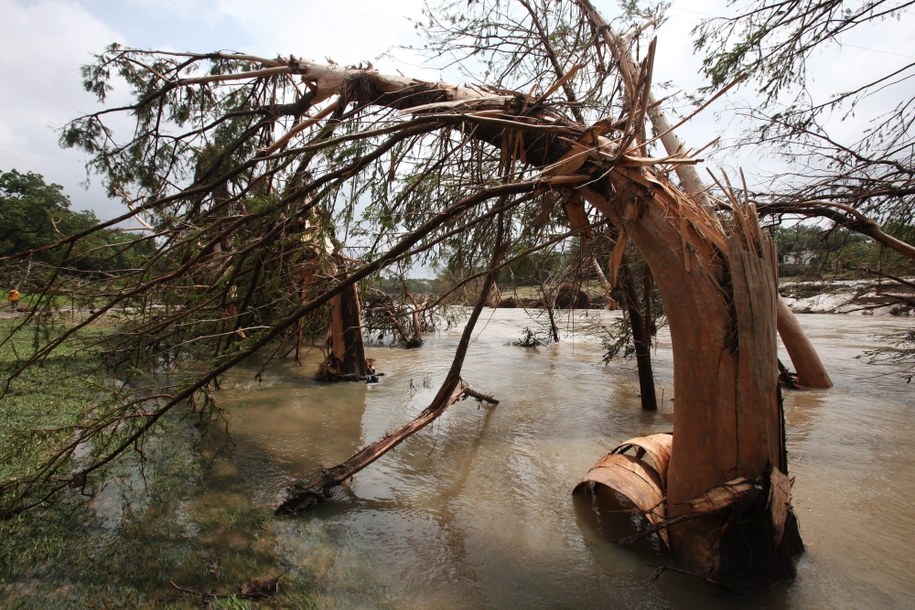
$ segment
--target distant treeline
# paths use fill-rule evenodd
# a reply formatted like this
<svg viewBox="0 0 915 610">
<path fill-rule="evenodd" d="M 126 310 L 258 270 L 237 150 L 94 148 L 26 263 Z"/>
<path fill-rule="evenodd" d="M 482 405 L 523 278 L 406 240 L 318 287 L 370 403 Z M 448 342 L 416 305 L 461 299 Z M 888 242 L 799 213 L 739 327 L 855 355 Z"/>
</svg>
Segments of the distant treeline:
<svg viewBox="0 0 915 610">
<path fill-rule="evenodd" d="M 901 276 L 915 275 L 915 262 L 884 247 L 870 238 L 842 227 L 825 228 L 815 225 L 797 224 L 791 227 L 777 226 L 771 230 L 778 246 L 780 276 L 813 277 L 828 274 L 851 278 L 863 276 L 869 270 Z M 885 232 L 907 243 L 915 242 L 915 226 L 889 222 L 883 228 Z"/>
<path fill-rule="evenodd" d="M 155 252 L 155 246 L 151 239 L 139 239 L 137 234 L 114 228 L 97 231 L 87 240 L 82 240 L 75 248 L 65 246 L 49 247 L 65 238 L 85 231 L 100 222 L 92 211 L 74 211 L 70 209 L 70 201 L 60 185 L 46 183 L 42 175 L 31 172 L 21 173 L 14 169 L 0 174 L 0 257 L 34 250 L 32 261 L 81 272 L 109 272 L 134 268 Z"/>
</svg>

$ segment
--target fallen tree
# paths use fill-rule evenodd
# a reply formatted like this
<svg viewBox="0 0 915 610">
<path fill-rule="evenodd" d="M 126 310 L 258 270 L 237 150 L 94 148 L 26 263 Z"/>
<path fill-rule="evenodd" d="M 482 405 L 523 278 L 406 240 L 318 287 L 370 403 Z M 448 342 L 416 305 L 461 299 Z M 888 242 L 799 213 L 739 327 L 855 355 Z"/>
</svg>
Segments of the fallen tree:
<svg viewBox="0 0 915 610">
<path fill-rule="evenodd" d="M 113 193 L 131 190 L 131 211 L 99 228 L 137 216 L 148 217 L 160 246 L 155 263 L 126 276 L 98 311 L 77 328 L 134 298 L 152 299 L 173 280 L 184 280 L 219 240 L 231 237 L 239 246 L 221 252 L 238 295 L 263 295 L 264 281 L 274 269 L 296 268 L 282 245 L 297 236 L 296 224 L 321 208 L 334 211 L 334 221 L 355 217 L 359 198 L 369 199 L 366 215 L 373 247 L 362 263 L 327 278 L 311 299 L 288 299 L 275 282 L 271 298 L 260 304 L 222 289 L 214 296 L 228 333 L 244 328 L 246 340 L 178 389 L 159 393 L 158 403 L 140 416 L 122 409 L 104 425 L 83 428 L 39 475 L 2 483 L 4 511 L 8 515 L 45 501 L 56 491 L 77 484 L 138 443 L 165 413 L 210 387 L 221 374 L 253 353 L 277 353 L 301 320 L 388 264 L 426 255 L 492 267 L 480 255 L 537 225 L 575 224 L 572 214 L 611 221 L 644 255 L 665 303 L 674 350 L 675 436 L 666 478 L 666 533 L 673 553 L 692 571 L 717 582 L 763 584 L 793 575 L 791 559 L 801 546 L 797 528 L 767 528 L 775 512 L 790 514 L 790 502 L 734 515 L 730 506 L 697 515 L 700 499 L 735 480 L 782 480 L 787 471 L 783 422 L 778 395 L 775 333 L 778 311 L 773 244 L 760 230 L 753 205 L 727 190 L 720 202 L 680 188 L 669 179 L 671 170 L 697 163 L 681 150 L 653 157 L 645 128 L 651 100 L 652 46 L 636 70 L 610 70 L 604 62 L 606 29 L 584 2 L 517 3 L 454 3 L 453 37 L 439 36 L 443 44 L 496 30 L 500 44 L 471 46 L 466 54 L 492 53 L 493 81 L 488 85 L 460 86 L 380 73 L 371 67 L 322 64 L 294 57 L 264 58 L 228 53 L 158 53 L 113 47 L 85 70 L 88 87 L 104 98 L 112 73 L 120 73 L 135 89 L 136 103 L 79 118 L 64 130 L 63 142 L 89 150 Z M 439 415 L 454 399 L 459 377 L 451 373 L 434 403 L 417 420 L 358 454 L 340 469 L 304 481 L 285 508 L 299 509 Z M 158 354 L 156 345 L 206 344 L 211 335 L 201 332 L 171 343 L 172 331 L 195 332 L 187 308 L 174 308 L 170 318 L 130 337 L 132 344 Z M 219 139 L 223 159 L 188 183 L 186 168 L 198 139 Z M 119 435 L 110 449 L 61 477 L 58 469 L 81 446 L 116 429 Z M 132 113 L 138 126 L 126 144 L 116 142 L 104 119 L 116 111 Z M 73 335 L 66 333 L 40 349 L 31 365 Z M 554 19 L 569 25 L 547 36 Z M 64 248 L 91 233 L 87 231 L 61 243 Z M 517 54 L 515 35 L 523 37 L 525 53 Z M 230 185 L 217 202 L 208 194 Z M 256 313 L 260 324 L 238 326 Z M 321 237 L 333 239 L 329 226 Z"/>
</svg>

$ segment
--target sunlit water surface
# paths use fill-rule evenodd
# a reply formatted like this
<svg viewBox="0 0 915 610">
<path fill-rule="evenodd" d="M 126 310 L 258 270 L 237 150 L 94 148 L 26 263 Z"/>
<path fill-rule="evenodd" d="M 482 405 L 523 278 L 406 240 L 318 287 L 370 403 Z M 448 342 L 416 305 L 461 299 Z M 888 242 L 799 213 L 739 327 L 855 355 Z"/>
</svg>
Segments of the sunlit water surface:
<svg viewBox="0 0 915 610">
<path fill-rule="evenodd" d="M 911 326 L 912 319 L 808 314 L 800 318 L 836 383 L 833 390 L 789 392 L 785 397 L 790 467 L 795 481 L 794 501 L 807 551 L 799 560 L 797 581 L 759 593 L 736 596 L 661 567 L 668 563 L 662 555 L 619 547 L 606 541 L 572 500 L 571 489 L 601 455 L 628 437 L 672 429 L 672 365 L 668 335 L 663 330 L 654 359 L 661 408 L 655 413 L 641 412 L 634 363 L 601 365 L 602 348 L 590 325 L 613 320 L 614 312 L 580 312 L 564 319 L 562 342 L 533 349 L 506 345 L 540 323 L 521 310 L 495 310 L 484 314 L 466 359 L 462 376 L 472 386 L 501 400 L 494 408 L 467 401 L 452 406 L 441 418 L 362 472 L 312 514 L 273 522 L 276 553 L 294 570 L 308 570 L 324 607 L 468 608 L 547 608 L 568 607 L 669 608 L 715 607 L 856 608 L 915 607 L 915 448 L 912 437 L 915 414 L 915 386 L 889 365 L 866 365 L 859 355 L 884 343 L 882 335 Z M 341 462 L 361 447 L 415 417 L 430 402 L 449 367 L 460 328 L 429 337 L 421 350 L 370 349 L 383 376 L 379 384 L 317 384 L 309 379 L 317 360 L 271 368 L 256 382 L 251 371 L 238 372 L 218 397 L 227 410 L 234 449 L 219 454 L 242 477 L 225 494 L 248 493 L 265 512 L 275 505 L 288 482 Z"/>
</svg>

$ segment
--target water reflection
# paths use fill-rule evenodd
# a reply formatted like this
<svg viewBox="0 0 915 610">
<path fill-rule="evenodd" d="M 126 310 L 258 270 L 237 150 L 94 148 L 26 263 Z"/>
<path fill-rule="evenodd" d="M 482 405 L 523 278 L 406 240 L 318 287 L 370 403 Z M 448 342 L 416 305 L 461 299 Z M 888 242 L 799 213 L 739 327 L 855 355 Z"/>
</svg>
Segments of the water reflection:
<svg viewBox="0 0 915 610">
<path fill-rule="evenodd" d="M 666 336 L 654 359 L 665 400 L 657 413 L 641 412 L 633 363 L 602 367 L 600 342 L 583 331 L 596 314 L 567 321 L 564 327 L 578 332 L 558 344 L 534 350 L 506 346 L 532 321 L 521 311 L 496 310 L 471 345 L 463 375 L 474 387 L 501 399 L 495 408 L 481 408 L 469 401 L 453 405 L 441 418 L 355 477 L 350 486 L 309 517 L 277 520 L 272 528 L 277 552 L 295 569 L 309 570 L 325 607 L 569 607 L 773 607 L 907 606 L 915 602 L 909 556 L 915 540 L 915 494 L 907 483 L 915 473 L 915 452 L 911 451 L 912 387 L 896 382 L 886 367 L 869 368 L 854 358 L 888 328 L 904 328 L 906 321 L 807 315 L 801 319 L 829 368 L 837 389 L 827 392 L 788 392 L 785 403 L 792 475 L 796 476 L 795 505 L 808 551 L 801 560 L 797 582 L 739 599 L 668 570 L 655 577 L 666 560 L 659 554 L 623 549 L 611 543 L 593 511 L 572 502 L 570 490 L 599 457 L 624 439 L 672 429 L 672 366 Z M 242 383 L 220 394 L 227 409 L 234 448 L 231 459 L 266 511 L 289 481 L 345 459 L 358 448 L 408 421 L 428 404 L 445 375 L 460 329 L 430 338 L 421 350 L 371 350 L 385 376 L 378 385 L 346 384 L 323 386 L 306 379 L 312 369 L 268 371 L 262 384 Z"/>
</svg>

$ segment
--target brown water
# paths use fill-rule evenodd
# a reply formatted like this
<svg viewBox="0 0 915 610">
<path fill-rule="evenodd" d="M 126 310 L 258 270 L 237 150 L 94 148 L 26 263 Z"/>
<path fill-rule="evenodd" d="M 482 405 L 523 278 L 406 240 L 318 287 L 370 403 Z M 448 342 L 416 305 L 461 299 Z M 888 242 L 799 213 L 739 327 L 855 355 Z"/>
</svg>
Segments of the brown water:
<svg viewBox="0 0 915 610">
<path fill-rule="evenodd" d="M 800 558 L 796 582 L 744 597 L 726 593 L 669 570 L 654 579 L 664 557 L 609 544 L 576 509 L 570 492 L 579 479 L 604 452 L 631 436 L 672 429 L 672 366 L 667 335 L 663 333 L 654 363 L 663 404 L 657 414 L 640 411 L 634 364 L 601 366 L 602 347 L 586 330 L 591 321 L 611 319 L 612 313 L 579 314 L 567 319 L 562 342 L 533 350 L 504 345 L 535 324 L 523 310 L 496 310 L 480 325 L 464 366 L 464 380 L 501 401 L 497 407 L 482 407 L 471 401 L 455 404 L 442 418 L 355 477 L 351 485 L 309 516 L 274 521 L 276 552 L 288 565 L 311 573 L 322 607 L 475 608 L 623 607 L 628 608 L 754 607 L 794 608 L 915 607 L 915 453 L 913 443 L 915 388 L 890 367 L 865 365 L 857 356 L 881 343 L 879 336 L 912 325 L 912 319 L 809 315 L 800 318 L 830 370 L 836 389 L 787 393 L 785 403 L 795 501 L 807 552 Z M 289 481 L 342 461 L 362 446 L 411 419 L 430 402 L 448 367 L 461 329 L 429 338 L 422 350 L 373 349 L 370 354 L 385 374 L 379 384 L 316 385 L 307 378 L 315 364 L 272 368 L 258 384 L 242 373 L 221 396 L 221 405 L 228 408 L 235 448 L 230 458 L 257 503 L 268 509 Z"/>
</svg>

